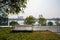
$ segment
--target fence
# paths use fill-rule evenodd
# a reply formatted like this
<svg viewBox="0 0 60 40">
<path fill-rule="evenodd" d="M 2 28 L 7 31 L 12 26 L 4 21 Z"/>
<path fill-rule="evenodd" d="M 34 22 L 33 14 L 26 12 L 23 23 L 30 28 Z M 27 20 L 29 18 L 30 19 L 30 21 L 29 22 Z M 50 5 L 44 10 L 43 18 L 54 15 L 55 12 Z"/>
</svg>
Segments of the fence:
<svg viewBox="0 0 60 40">
<path fill-rule="evenodd" d="M 13 30 L 21 30 L 19 31 L 23 30 L 32 31 L 30 30 L 36 31 L 45 30 L 49 30 L 53 32 L 60 32 L 60 26 L 34 26 L 30 27 L 32 26 L 27 27 L 29 26 L 23 27 L 25 26 L 21 27 L 23 26 L 19 27 L 21 26 L 17 27 L 14 27 Z"/>
<path fill-rule="evenodd" d="M 34 31 L 45 30 L 49 30 L 53 32 L 60 32 L 60 26 L 34 26 L 33 29 Z"/>
</svg>

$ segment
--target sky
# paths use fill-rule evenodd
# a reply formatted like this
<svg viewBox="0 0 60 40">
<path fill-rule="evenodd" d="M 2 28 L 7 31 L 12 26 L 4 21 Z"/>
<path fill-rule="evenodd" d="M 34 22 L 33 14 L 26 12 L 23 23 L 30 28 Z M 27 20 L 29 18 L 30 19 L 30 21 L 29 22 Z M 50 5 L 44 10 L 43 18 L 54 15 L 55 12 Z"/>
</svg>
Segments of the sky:
<svg viewBox="0 0 60 40">
<path fill-rule="evenodd" d="M 60 0 L 29 0 L 27 4 L 27 6 L 24 10 L 24 11 L 23 15 L 22 13 L 17 14 L 19 15 L 14 15 L 10 14 L 9 17 L 9 18 L 13 17 L 11 18 L 17 18 L 19 16 L 23 16 L 24 18 L 30 15 L 35 16 L 33 17 L 38 18 L 40 16 L 38 15 L 43 15 L 43 17 L 48 18 L 60 18 Z"/>
</svg>

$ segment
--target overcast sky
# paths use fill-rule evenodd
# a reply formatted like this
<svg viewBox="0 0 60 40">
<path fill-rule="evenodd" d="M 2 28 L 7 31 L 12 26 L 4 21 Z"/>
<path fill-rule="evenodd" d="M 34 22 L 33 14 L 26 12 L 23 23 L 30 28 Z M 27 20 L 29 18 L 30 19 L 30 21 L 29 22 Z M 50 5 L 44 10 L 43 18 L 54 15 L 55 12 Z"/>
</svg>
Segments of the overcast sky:
<svg viewBox="0 0 60 40">
<path fill-rule="evenodd" d="M 19 12 L 18 16 L 24 16 L 25 17 L 31 15 L 37 18 L 39 18 L 37 17 L 41 14 L 46 18 L 55 18 L 59 17 L 60 19 L 60 0 L 29 0 L 27 4 L 27 6 L 24 11 L 25 11 L 24 14 L 20 13 Z M 13 18 L 14 16 L 17 17 L 16 15 L 12 15 Z M 10 14 L 9 17 L 11 16 Z"/>
</svg>

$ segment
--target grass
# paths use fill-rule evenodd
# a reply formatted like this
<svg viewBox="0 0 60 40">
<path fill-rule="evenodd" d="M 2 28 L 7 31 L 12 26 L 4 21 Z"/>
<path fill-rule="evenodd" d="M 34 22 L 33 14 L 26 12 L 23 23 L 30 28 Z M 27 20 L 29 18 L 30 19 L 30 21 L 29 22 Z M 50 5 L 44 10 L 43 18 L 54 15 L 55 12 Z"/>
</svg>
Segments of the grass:
<svg viewBox="0 0 60 40">
<path fill-rule="evenodd" d="M 14 32 L 16 33 L 11 32 L 11 28 L 4 28 L 0 27 L 0 40 L 60 40 L 60 35 L 57 35 L 57 34 L 50 31 L 45 31 L 33 32 Z"/>
</svg>

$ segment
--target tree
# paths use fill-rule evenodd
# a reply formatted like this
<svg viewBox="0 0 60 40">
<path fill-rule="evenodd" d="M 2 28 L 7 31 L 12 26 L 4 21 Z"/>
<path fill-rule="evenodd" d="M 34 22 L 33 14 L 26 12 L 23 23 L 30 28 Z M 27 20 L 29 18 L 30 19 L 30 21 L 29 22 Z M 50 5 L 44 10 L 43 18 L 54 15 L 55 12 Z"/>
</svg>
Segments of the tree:
<svg viewBox="0 0 60 40">
<path fill-rule="evenodd" d="M 48 22 L 48 26 L 53 26 L 53 22 Z"/>
<path fill-rule="evenodd" d="M 30 24 L 30 25 L 34 23 L 35 23 L 35 18 L 32 16 L 28 16 L 30 17 L 26 17 L 25 22 L 25 24 Z"/>
<path fill-rule="evenodd" d="M 8 18 L 8 15 L 5 13 L 3 13 L 2 16 L 4 18 Z"/>
<path fill-rule="evenodd" d="M 0 11 L 2 11 L 4 13 L 14 13 L 12 14 L 16 13 L 17 14 L 25 8 L 27 3 L 27 0 L 0 0 Z"/>
<path fill-rule="evenodd" d="M 60 22 L 59 24 L 60 18 L 56 18 L 55 21 L 56 25 L 59 26 L 60 26 Z"/>
<path fill-rule="evenodd" d="M 39 25 L 44 26 L 46 25 L 46 19 L 41 15 L 42 16 L 39 15 L 38 21 Z"/>
<path fill-rule="evenodd" d="M 17 22 L 13 21 L 9 23 L 11 24 L 9 25 L 14 26 L 19 25 Z"/>
<path fill-rule="evenodd" d="M 8 15 L 4 13 L 0 16 L 0 25 L 8 25 Z"/>
</svg>

